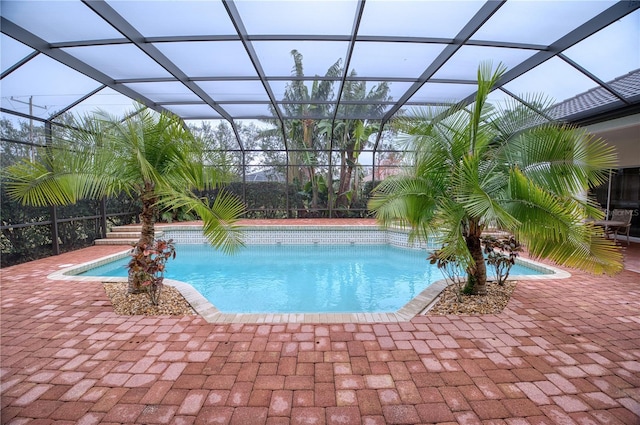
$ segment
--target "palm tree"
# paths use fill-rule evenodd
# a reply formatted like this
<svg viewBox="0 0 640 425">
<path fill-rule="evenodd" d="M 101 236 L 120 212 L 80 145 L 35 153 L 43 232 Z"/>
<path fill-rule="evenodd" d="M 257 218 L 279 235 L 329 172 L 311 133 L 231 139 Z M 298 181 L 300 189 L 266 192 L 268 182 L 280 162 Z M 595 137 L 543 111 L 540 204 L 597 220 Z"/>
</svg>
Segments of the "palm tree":
<svg viewBox="0 0 640 425">
<path fill-rule="evenodd" d="M 375 85 L 367 91 L 366 81 L 353 80 L 357 75 L 356 71 L 352 70 L 349 75 L 350 79 L 346 81 L 341 100 L 359 102 L 363 103 L 345 104 L 340 106 L 346 116 L 363 117 L 367 116 L 371 119 L 348 119 L 337 121 L 333 133 L 340 151 L 340 174 L 337 194 L 335 205 L 338 210 L 345 210 L 349 208 L 354 198 L 355 193 L 352 189 L 353 172 L 358 166 L 358 158 L 370 136 L 379 130 L 379 124 L 372 120 L 383 115 L 386 106 L 384 102 L 391 101 L 389 94 L 390 88 L 389 83 L 385 82 Z M 327 132 L 329 132 L 333 122 L 327 120 Z"/>
<path fill-rule="evenodd" d="M 244 210 L 243 204 L 236 198 L 221 190 L 213 202 L 198 196 L 195 191 L 220 188 L 231 177 L 211 164 L 207 164 L 204 144 L 187 130 L 179 118 L 167 113 L 157 114 L 145 108 L 128 115 L 123 119 L 99 113 L 78 119 L 62 134 L 58 134 L 48 149 L 40 155 L 40 161 L 24 161 L 5 170 L 8 176 L 7 191 L 9 196 L 25 204 L 39 206 L 72 204 L 83 198 L 97 199 L 124 192 L 140 201 L 142 206 L 140 217 L 142 229 L 136 248 L 150 246 L 154 240 L 154 225 L 160 209 L 170 210 L 181 209 L 194 213 L 202 219 L 204 234 L 215 247 L 229 253 L 242 244 L 241 232 L 235 223 Z M 130 290 L 139 289 L 139 283 L 130 274 Z"/>
<path fill-rule="evenodd" d="M 296 77 L 286 88 L 283 100 L 283 107 L 286 116 L 292 116 L 296 118 L 287 122 L 289 137 L 294 146 L 290 148 L 291 161 L 293 170 L 292 176 L 299 179 L 299 165 L 304 165 L 308 172 L 308 176 L 312 189 L 311 210 L 317 210 L 319 201 L 319 182 L 316 170 L 318 143 L 319 133 L 317 127 L 317 120 L 321 117 L 326 116 L 328 107 L 326 103 L 333 95 L 333 85 L 342 72 L 341 59 L 337 60 L 327 71 L 323 79 L 314 79 L 310 93 L 304 82 L 305 75 L 302 62 L 303 56 L 295 49 L 290 52 L 294 60 L 294 66 L 292 74 Z"/>
<path fill-rule="evenodd" d="M 482 63 L 478 70 L 478 83 L 475 102 L 467 109 L 461 104 L 451 107 L 415 111 L 415 116 L 401 118 L 397 125 L 410 149 L 411 160 L 405 174 L 384 180 L 376 189 L 369 205 L 383 225 L 401 224 L 410 227 L 412 237 L 434 237 L 444 245 L 439 255 L 446 259 L 456 259 L 467 273 L 466 291 L 477 294 L 486 294 L 486 270 L 481 243 L 481 235 L 486 228 L 495 228 L 510 232 L 527 245 L 530 254 L 535 257 L 552 259 L 558 263 L 596 273 L 614 273 L 621 269 L 621 254 L 612 241 L 607 240 L 584 219 L 599 215 L 594 202 L 585 198 L 588 188 L 601 184 L 606 178 L 606 172 L 615 165 L 615 151 L 601 140 L 596 139 L 577 127 L 553 121 L 543 112 L 514 103 L 500 110 L 487 103 L 487 95 L 506 69 L 501 64 L 493 71 L 490 63 Z M 540 96 L 531 96 L 527 103 L 531 105 L 551 105 Z"/>
</svg>

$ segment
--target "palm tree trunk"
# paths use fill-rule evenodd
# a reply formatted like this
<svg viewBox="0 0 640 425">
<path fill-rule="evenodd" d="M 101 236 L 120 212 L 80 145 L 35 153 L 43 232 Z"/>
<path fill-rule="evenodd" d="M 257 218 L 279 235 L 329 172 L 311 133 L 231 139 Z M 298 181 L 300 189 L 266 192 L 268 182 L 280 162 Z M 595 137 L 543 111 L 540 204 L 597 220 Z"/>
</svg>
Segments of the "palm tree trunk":
<svg viewBox="0 0 640 425">
<path fill-rule="evenodd" d="M 299 152 L 288 152 L 289 157 L 288 172 L 287 171 L 288 179 L 288 183 L 293 184 L 295 183 L 300 184 L 301 179 L 300 176 L 300 166 L 301 162 Z"/>
<path fill-rule="evenodd" d="M 465 291 L 475 295 L 487 295 L 486 282 L 486 268 L 481 241 L 479 234 L 470 233 L 466 238 L 466 243 L 474 262 L 473 266 L 468 271 L 468 279 Z"/>
<path fill-rule="evenodd" d="M 157 209 L 156 205 L 157 199 L 155 195 L 153 183 L 149 182 L 145 182 L 145 186 L 141 195 L 142 207 L 142 211 L 140 215 L 140 219 L 142 227 L 140 237 L 133 250 L 143 249 L 143 247 L 153 244 L 155 237 L 155 222 L 157 213 Z M 128 281 L 128 293 L 138 293 L 142 292 L 141 283 L 135 274 L 133 274 L 131 270 L 129 270 Z"/>
<path fill-rule="evenodd" d="M 318 207 L 319 201 L 319 197 L 318 182 L 315 173 L 315 169 L 312 162 L 308 164 L 309 177 L 311 185 L 312 191 L 311 209 L 314 215 Z M 314 124 L 314 121 L 310 119 L 305 119 L 303 122 L 303 143 L 307 149 L 312 150 L 312 128 Z"/>
<path fill-rule="evenodd" d="M 309 165 L 309 172 L 310 176 L 309 177 L 311 182 L 312 192 L 311 209 L 315 215 L 318 208 L 319 202 L 319 196 L 318 183 L 317 178 L 315 174 L 315 167 Z"/>
<path fill-rule="evenodd" d="M 342 156 L 342 162 L 340 172 L 340 179 L 338 191 L 338 196 L 336 200 L 336 206 L 338 209 L 343 208 L 349 208 L 349 199 L 347 195 L 350 189 L 353 168 L 351 164 L 355 162 L 352 149 L 344 149 Z"/>
<path fill-rule="evenodd" d="M 145 193 L 142 197 L 142 211 L 140 217 L 142 226 L 140 239 L 139 240 L 139 244 L 145 244 L 147 245 L 152 244 L 155 238 L 155 224 L 157 212 L 156 204 L 157 198 L 154 193 L 153 183 L 147 182 L 145 184 Z"/>
</svg>

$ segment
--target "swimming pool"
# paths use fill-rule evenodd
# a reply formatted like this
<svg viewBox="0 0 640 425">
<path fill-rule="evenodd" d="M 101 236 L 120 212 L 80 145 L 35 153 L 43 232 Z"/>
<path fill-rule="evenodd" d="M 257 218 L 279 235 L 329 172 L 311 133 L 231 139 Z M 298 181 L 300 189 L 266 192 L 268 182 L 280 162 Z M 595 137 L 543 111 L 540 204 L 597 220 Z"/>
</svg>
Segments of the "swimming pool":
<svg viewBox="0 0 640 425">
<path fill-rule="evenodd" d="M 247 246 L 234 255 L 225 255 L 207 245 L 177 244 L 177 258 L 168 263 L 166 277 L 189 283 L 212 304 L 222 312 L 245 313 L 360 313 L 392 312 L 398 310 L 436 281 L 443 279 L 441 272 L 426 260 L 428 253 L 422 249 L 407 249 L 386 244 L 376 245 L 265 245 Z M 81 276 L 126 276 L 128 257 L 85 271 Z M 539 275 L 545 272 L 515 264 L 510 275 Z"/>
<path fill-rule="evenodd" d="M 334 220 L 329 223 L 318 223 L 315 219 L 290 221 L 286 219 L 264 222 L 249 222 L 242 227 L 247 248 L 265 245 L 269 251 L 281 247 L 290 247 L 296 249 L 306 245 L 318 245 L 341 246 L 349 251 L 365 246 L 384 245 L 421 253 L 420 264 L 428 263 L 425 259 L 428 251 L 438 247 L 426 242 L 410 241 L 406 229 L 393 227 L 384 229 L 377 226 L 374 220 L 355 221 L 349 218 L 343 222 Z M 187 281 L 166 278 L 165 283 L 177 289 L 205 321 L 212 323 L 392 323 L 405 322 L 426 311 L 435 303 L 447 284 L 444 279 L 436 280 L 398 310 L 379 312 L 332 313 L 328 312 L 280 313 L 275 312 L 257 313 L 223 312 L 216 306 L 217 301 L 207 299 Z M 125 267 L 129 251 L 123 247 L 123 251 L 84 263 L 60 265 L 59 269 L 48 275 L 48 279 L 59 281 L 79 281 L 89 285 L 101 282 L 122 282 L 127 280 Z M 158 226 L 159 237 L 166 240 L 173 239 L 179 248 L 185 245 L 203 248 L 207 243 L 202 233 L 202 225 L 198 223 L 175 223 Z M 525 274 L 517 276 L 517 280 L 539 282 L 567 278 L 572 275 L 566 271 L 547 264 L 542 264 L 518 257 L 517 262 L 526 266 Z M 88 276 L 81 273 L 118 260 L 122 261 L 118 267 L 122 277 Z M 124 226 L 125 231 L 131 231 L 130 226 Z M 248 264 L 257 260 L 250 257 Z M 184 259 L 186 255 L 180 255 L 177 259 Z M 170 271 L 174 265 L 172 261 L 169 265 Z"/>
</svg>

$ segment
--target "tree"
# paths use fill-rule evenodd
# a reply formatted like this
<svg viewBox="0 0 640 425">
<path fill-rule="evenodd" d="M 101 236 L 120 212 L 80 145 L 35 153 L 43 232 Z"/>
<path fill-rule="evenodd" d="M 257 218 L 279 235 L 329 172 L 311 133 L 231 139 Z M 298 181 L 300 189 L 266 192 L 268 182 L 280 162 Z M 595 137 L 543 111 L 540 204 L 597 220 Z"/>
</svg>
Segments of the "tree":
<svg viewBox="0 0 640 425">
<path fill-rule="evenodd" d="M 357 75 L 356 71 L 352 70 L 347 81 L 345 81 L 342 98 L 346 103 L 340 106 L 345 116 L 359 117 L 354 119 L 348 119 L 336 121 L 335 126 L 329 119 L 325 123 L 325 131 L 330 132 L 333 126 L 333 136 L 340 151 L 340 171 L 337 195 L 335 202 L 336 209 L 349 209 L 354 198 L 353 172 L 359 167 L 358 159 L 361 152 L 371 135 L 379 130 L 379 123 L 370 119 L 364 119 L 360 117 L 381 117 L 385 110 L 385 102 L 391 100 L 389 93 L 389 83 L 385 82 L 375 85 L 367 92 L 366 81 L 353 80 Z"/>
<path fill-rule="evenodd" d="M 7 169 L 7 191 L 10 197 L 28 205 L 71 205 L 82 199 L 98 199 L 123 192 L 141 201 L 142 209 L 140 216 L 142 231 L 136 247 L 152 246 L 155 232 L 154 225 L 160 209 L 182 209 L 193 212 L 204 221 L 203 232 L 212 245 L 229 253 L 242 244 L 241 231 L 235 224 L 245 208 L 238 199 L 221 190 L 213 202 L 198 197 L 194 191 L 221 188 L 230 176 L 211 165 L 206 165 L 204 144 L 189 132 L 178 117 L 166 113 L 158 114 L 144 108 L 121 118 L 98 113 L 77 119 L 74 125 L 59 134 L 39 157 L 39 161 L 25 160 Z M 141 284 L 134 278 L 130 278 L 130 290 L 137 290 Z"/>
<path fill-rule="evenodd" d="M 329 161 L 323 161 L 332 154 L 330 147 L 339 151 L 340 165 L 340 172 L 337 190 L 337 197 L 333 198 L 334 206 L 341 210 L 347 210 L 355 198 L 355 191 L 358 181 L 354 177 L 359 165 L 358 158 L 370 135 L 379 130 L 378 123 L 372 119 L 382 117 L 386 107 L 385 102 L 391 101 L 389 83 L 383 81 L 367 90 L 367 83 L 357 79 L 357 72 L 353 69 L 344 83 L 341 97 L 340 114 L 358 119 L 326 119 L 332 115 L 330 102 L 334 96 L 334 84 L 339 81 L 344 71 L 341 58 L 330 66 L 323 77 L 312 80 L 311 89 L 305 83 L 306 79 L 302 61 L 304 56 L 296 50 L 291 50 L 294 63 L 292 71 L 293 81 L 287 84 L 282 103 L 285 117 L 294 117 L 285 121 L 285 130 L 288 143 L 287 150 L 289 169 L 289 183 L 296 183 L 305 195 L 309 191 L 310 209 L 315 210 L 319 207 L 323 196 L 322 190 L 324 184 L 333 196 L 334 192 L 331 170 L 327 170 L 328 178 L 322 179 L 322 172 L 317 170 Z M 260 132 L 264 141 L 268 137 L 281 137 L 280 129 L 276 128 Z M 274 120 L 264 120 L 269 123 L 278 126 Z"/>
<path fill-rule="evenodd" d="M 242 172 L 241 166 L 243 162 L 239 143 L 230 125 L 225 121 L 219 121 L 215 127 L 209 122 L 203 121 L 198 124 L 189 124 L 189 131 L 204 144 L 205 164 L 214 164 L 218 170 L 224 171 L 232 175 L 240 176 Z M 242 125 L 238 123 L 238 130 L 243 138 L 251 137 L 244 130 Z"/>
<path fill-rule="evenodd" d="M 302 62 L 303 56 L 296 50 L 292 50 L 291 54 L 294 60 L 294 66 L 292 74 L 296 77 L 286 88 L 283 100 L 283 106 L 286 116 L 292 116 L 297 118 L 287 121 L 287 131 L 290 144 L 289 151 L 292 174 L 292 179 L 302 183 L 299 173 L 299 166 L 305 167 L 308 173 L 308 178 L 311 183 L 312 193 L 310 209 L 314 210 L 318 209 L 319 195 L 319 183 L 316 170 L 318 150 L 322 150 L 319 144 L 319 133 L 317 129 L 318 118 L 326 116 L 329 107 L 326 101 L 330 100 L 333 95 L 333 85 L 342 72 L 341 59 L 337 60 L 327 71 L 323 79 L 314 79 L 310 93 L 304 81 L 304 71 Z"/>
<path fill-rule="evenodd" d="M 614 273 L 622 269 L 621 254 L 612 241 L 607 240 L 584 219 L 599 215 L 595 202 L 586 198 L 587 189 L 602 184 L 609 169 L 615 166 L 615 152 L 613 148 L 576 127 L 549 119 L 544 112 L 514 103 L 504 108 L 495 108 L 486 101 L 489 92 L 506 69 L 500 64 L 494 71 L 490 63 L 479 65 L 477 92 L 474 103 L 467 108 L 460 104 L 449 107 L 415 111 L 415 115 L 403 117 L 397 124 L 411 150 L 409 172 L 385 180 L 377 187 L 369 205 L 381 223 L 406 225 L 410 228 L 412 237 L 434 237 L 442 243 L 444 258 L 456 258 L 467 272 L 467 291 L 478 294 L 486 294 L 486 268 L 481 245 L 481 232 L 490 227 L 508 231 L 526 245 L 530 254 L 596 273 Z M 551 104 L 536 95 L 527 104 Z"/>
</svg>

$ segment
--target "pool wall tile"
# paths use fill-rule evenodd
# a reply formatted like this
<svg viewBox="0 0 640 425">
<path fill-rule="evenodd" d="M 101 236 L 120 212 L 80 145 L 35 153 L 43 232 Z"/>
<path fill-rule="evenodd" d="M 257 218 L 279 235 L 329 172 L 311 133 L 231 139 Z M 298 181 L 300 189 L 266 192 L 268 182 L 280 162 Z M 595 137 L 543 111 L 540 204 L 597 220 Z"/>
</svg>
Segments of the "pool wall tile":
<svg viewBox="0 0 640 425">
<path fill-rule="evenodd" d="M 374 226 L 359 228 L 346 228 L 342 226 L 331 227 L 325 226 L 318 227 L 308 226 L 272 226 L 268 228 L 260 227 L 251 227 L 243 228 L 244 242 L 248 245 L 309 245 L 313 244 L 330 245 L 364 245 L 389 244 L 397 247 L 421 249 L 432 249 L 433 245 L 423 242 L 409 241 L 408 232 L 397 229 L 384 229 Z M 202 228 L 190 228 L 186 229 L 177 227 L 169 227 L 164 230 L 164 239 L 170 239 L 179 244 L 206 244 L 207 240 L 202 234 Z"/>
</svg>

